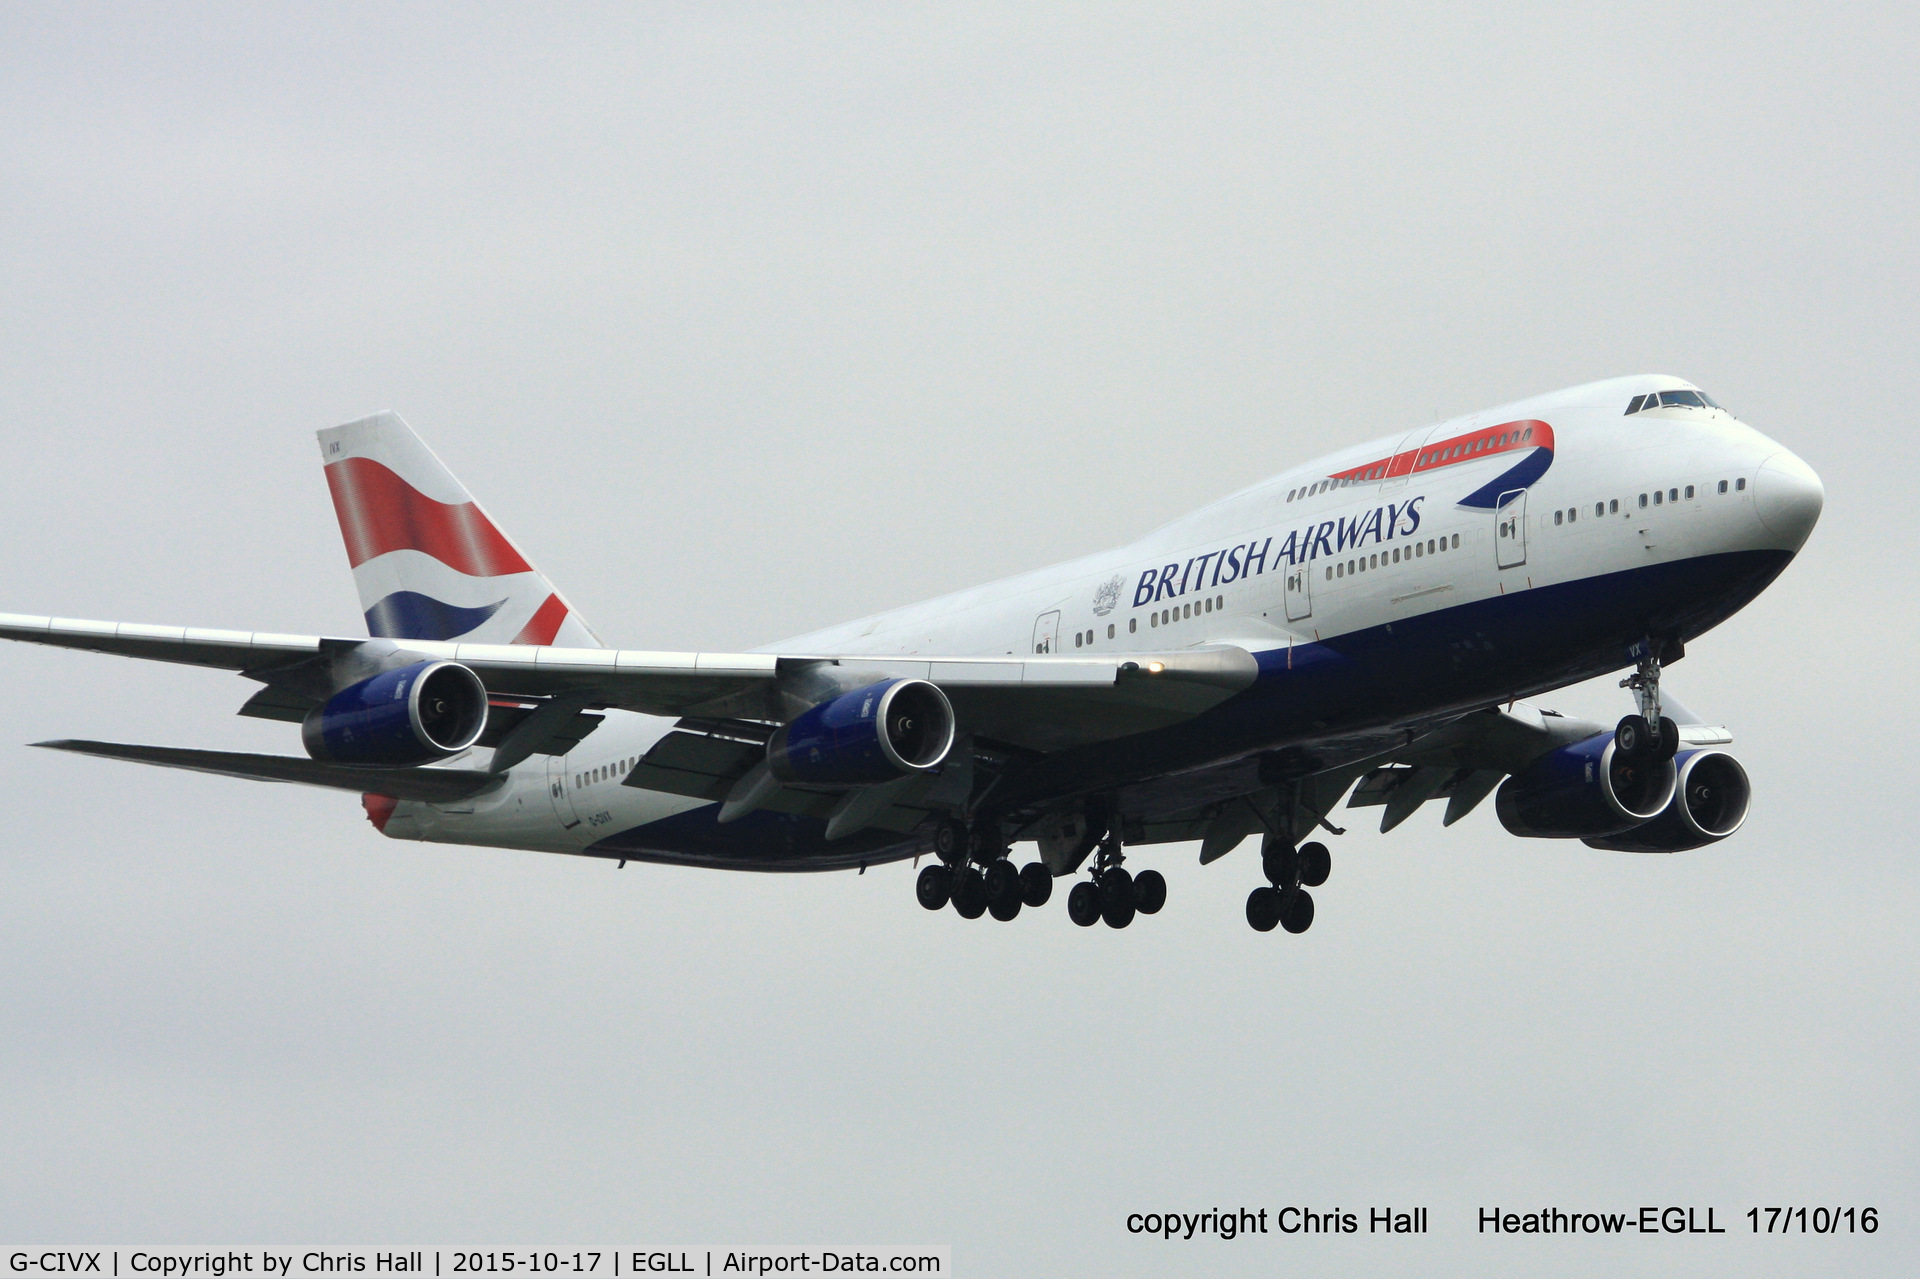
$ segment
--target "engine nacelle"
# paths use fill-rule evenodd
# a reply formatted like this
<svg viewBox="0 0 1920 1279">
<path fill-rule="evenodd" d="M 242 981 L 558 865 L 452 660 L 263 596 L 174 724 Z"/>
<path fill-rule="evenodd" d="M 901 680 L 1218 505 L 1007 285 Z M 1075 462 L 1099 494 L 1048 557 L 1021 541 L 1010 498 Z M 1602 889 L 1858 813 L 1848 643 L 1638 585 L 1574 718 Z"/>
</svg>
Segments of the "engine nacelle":
<svg viewBox="0 0 1920 1279">
<path fill-rule="evenodd" d="M 885 782 L 910 773 L 934 770 L 946 759 L 955 738 L 955 722 L 950 702 L 937 686 L 924 680 L 898 679 L 879 682 L 816 705 L 777 731 L 767 745 L 769 769 L 780 781 L 823 786 L 847 786 Z"/>
<path fill-rule="evenodd" d="M 423 764 L 465 751 L 479 739 L 487 723 L 488 699 L 484 684 L 472 670 L 452 661 L 427 661 L 384 672 L 335 693 L 324 705 L 308 713 L 302 725 L 302 739 L 308 752 L 314 759 L 343 763 L 402 766 Z"/>
<path fill-rule="evenodd" d="M 1672 800 L 1657 818 L 1620 834 L 1584 840 L 1589 846 L 1615 851 L 1665 853 L 1684 851 L 1710 844 L 1733 834 L 1744 824 L 1750 805 L 1751 789 L 1747 774 L 1735 758 L 1719 750 L 1705 749 L 1677 755 L 1678 783 Z"/>
<path fill-rule="evenodd" d="M 1517 836 L 1563 838 L 1602 837 L 1629 830 L 1658 816 L 1674 795 L 1677 771 L 1672 761 L 1644 764 L 1620 757 L 1610 731 L 1552 751 L 1502 783 L 1496 798 L 1496 812 L 1506 829 Z"/>
</svg>

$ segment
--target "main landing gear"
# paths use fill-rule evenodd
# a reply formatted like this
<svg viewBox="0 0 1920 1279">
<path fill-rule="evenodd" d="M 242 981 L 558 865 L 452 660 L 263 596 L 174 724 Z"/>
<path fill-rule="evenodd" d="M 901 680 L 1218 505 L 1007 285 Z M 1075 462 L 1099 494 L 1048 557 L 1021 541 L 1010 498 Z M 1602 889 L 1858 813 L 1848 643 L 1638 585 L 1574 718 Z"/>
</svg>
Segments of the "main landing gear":
<svg viewBox="0 0 1920 1279">
<path fill-rule="evenodd" d="M 1314 902 L 1307 888 L 1323 885 L 1330 875 L 1331 857 L 1325 845 L 1315 841 L 1296 848 L 1277 834 L 1268 834 L 1263 841 L 1261 864 L 1271 885 L 1254 889 L 1247 900 L 1246 915 L 1249 923 L 1256 931 L 1269 932 L 1278 924 L 1291 934 L 1303 933 L 1311 926 L 1314 916 Z"/>
<path fill-rule="evenodd" d="M 1615 729 L 1615 751 L 1630 761 L 1649 764 L 1663 763 L 1676 755 L 1680 744 L 1679 731 L 1675 722 L 1661 714 L 1660 680 L 1665 644 L 1650 638 L 1637 648 L 1638 657 L 1635 674 L 1621 681 L 1620 687 L 1633 690 L 1640 712 L 1622 718 Z"/>
<path fill-rule="evenodd" d="M 1088 927 L 1103 919 L 1110 928 L 1126 928 L 1138 914 L 1153 915 L 1163 907 L 1166 899 L 1166 883 L 1159 871 L 1147 870 L 1135 876 L 1124 869 L 1120 841 L 1110 833 L 1098 846 L 1091 881 L 1077 883 L 1068 894 L 1068 916 L 1077 926 Z"/>
<path fill-rule="evenodd" d="M 998 921 L 1012 921 L 1024 907 L 1042 907 L 1051 897 L 1053 876 L 1041 862 L 1017 868 L 997 840 L 989 844 L 983 828 L 970 833 L 966 826 L 950 817 L 939 822 L 934 834 L 934 851 L 940 862 L 922 869 L 916 881 L 916 898 L 923 907 L 934 912 L 951 903 L 960 916 L 972 920 L 989 913 Z"/>
<path fill-rule="evenodd" d="M 1011 921 L 1025 908 L 1039 908 L 1051 899 L 1054 875 L 1042 861 L 1016 868 L 996 834 L 987 836 L 987 823 L 978 824 L 972 829 L 951 818 L 942 820 L 934 832 L 934 851 L 940 862 L 921 869 L 916 881 L 916 896 L 922 907 L 935 912 L 950 904 L 961 917 L 973 919 L 989 913 L 997 920 Z M 1121 865 L 1123 859 L 1119 837 L 1109 832 L 1096 847 L 1091 881 L 1078 882 L 1068 894 L 1067 911 L 1074 924 L 1087 927 L 1103 920 L 1112 928 L 1126 928 L 1138 914 L 1155 915 L 1166 902 L 1167 888 L 1163 875 L 1151 869 L 1132 876 Z"/>
</svg>

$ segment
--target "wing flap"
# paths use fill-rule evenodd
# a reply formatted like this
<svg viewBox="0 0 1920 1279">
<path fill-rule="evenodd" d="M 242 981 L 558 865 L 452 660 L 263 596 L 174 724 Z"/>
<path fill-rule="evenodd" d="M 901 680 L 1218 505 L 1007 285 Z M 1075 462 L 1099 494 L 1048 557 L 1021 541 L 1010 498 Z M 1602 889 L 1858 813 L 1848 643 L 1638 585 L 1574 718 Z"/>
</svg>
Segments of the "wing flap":
<svg viewBox="0 0 1920 1279">
<path fill-rule="evenodd" d="M 472 797 L 500 785 L 504 779 L 499 775 L 471 770 L 431 768 L 383 768 L 334 764 L 302 758 L 66 739 L 34 744 L 43 748 L 253 780 L 301 784 L 358 792 L 386 795 L 399 800 L 445 803 Z"/>
</svg>

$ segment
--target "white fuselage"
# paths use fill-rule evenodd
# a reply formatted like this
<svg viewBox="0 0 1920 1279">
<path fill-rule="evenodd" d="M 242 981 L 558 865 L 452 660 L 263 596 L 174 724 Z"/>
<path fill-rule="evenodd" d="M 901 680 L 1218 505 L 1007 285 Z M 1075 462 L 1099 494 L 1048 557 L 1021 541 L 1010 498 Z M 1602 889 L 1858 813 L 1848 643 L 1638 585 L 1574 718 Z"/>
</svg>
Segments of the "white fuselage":
<svg viewBox="0 0 1920 1279">
<path fill-rule="evenodd" d="M 1584 386 L 1378 439 L 1311 461 L 1182 517 L 1125 546 L 783 641 L 777 651 L 883 655 L 1157 652 L 1217 642 L 1268 653 L 1502 595 L 1694 557 L 1753 549 L 1797 550 L 1812 525 L 1799 511 L 1810 489 L 1817 514 L 1818 479 L 1784 447 L 1718 409 L 1675 407 L 1623 415 L 1631 396 L 1689 385 L 1674 378 L 1635 377 Z M 675 721 L 611 710 L 602 725 L 565 758 L 537 756 L 512 770 L 508 786 L 455 806 L 401 803 L 385 829 L 392 836 L 565 852 L 580 852 L 607 835 L 702 807 L 705 801 L 624 786 L 622 780 Z M 1331 478 L 1509 422 L 1551 422 L 1552 451 L 1546 471 L 1494 509 L 1458 504 L 1514 465 L 1515 451 L 1451 459 L 1426 471 L 1335 483 Z M 1315 539 L 1328 525 L 1361 532 L 1361 545 L 1339 532 Z"/>
</svg>

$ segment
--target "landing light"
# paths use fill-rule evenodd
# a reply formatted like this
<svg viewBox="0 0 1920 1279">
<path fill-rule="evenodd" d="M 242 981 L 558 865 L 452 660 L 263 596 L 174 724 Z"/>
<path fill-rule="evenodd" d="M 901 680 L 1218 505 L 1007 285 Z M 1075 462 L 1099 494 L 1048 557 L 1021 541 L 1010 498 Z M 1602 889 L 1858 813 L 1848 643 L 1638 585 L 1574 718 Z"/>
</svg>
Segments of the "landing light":
<svg viewBox="0 0 1920 1279">
<path fill-rule="evenodd" d="M 1147 664 L 1147 669 L 1150 673 L 1157 674 L 1163 672 L 1165 668 L 1163 663 L 1158 661 L 1154 661 Z"/>
</svg>

